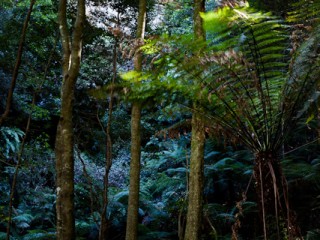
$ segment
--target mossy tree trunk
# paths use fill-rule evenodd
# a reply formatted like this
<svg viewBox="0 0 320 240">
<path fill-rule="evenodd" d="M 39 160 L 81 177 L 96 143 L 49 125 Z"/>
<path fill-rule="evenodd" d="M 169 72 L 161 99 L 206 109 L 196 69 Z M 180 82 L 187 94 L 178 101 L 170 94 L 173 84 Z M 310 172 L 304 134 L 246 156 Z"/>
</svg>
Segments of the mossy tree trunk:
<svg viewBox="0 0 320 240">
<path fill-rule="evenodd" d="M 136 240 L 138 237 L 138 218 L 139 202 L 140 180 L 140 166 L 141 144 L 141 118 L 142 104 L 139 100 L 132 102 L 131 119 L 131 150 L 130 173 L 130 179 L 129 194 L 127 215 L 126 236 L 125 240 Z M 146 19 L 146 0 L 139 0 L 139 10 L 138 19 L 137 34 L 137 38 L 141 44 L 143 44 L 144 38 Z M 142 53 L 138 50 L 134 57 L 134 67 L 135 71 L 141 71 L 142 67 Z"/>
<path fill-rule="evenodd" d="M 186 227 L 184 239 L 187 240 L 196 240 L 200 239 L 200 228 L 202 224 L 202 215 L 203 195 L 204 173 L 204 156 L 205 134 L 204 127 L 205 129 L 203 118 L 199 113 L 194 113 L 192 117 L 192 135 L 191 146 L 190 169 L 189 181 L 188 198 L 188 207 Z"/>
<path fill-rule="evenodd" d="M 61 92 L 61 102 L 60 117 L 57 130 L 55 147 L 56 165 L 56 190 L 57 196 L 56 200 L 57 236 L 57 240 L 70 240 L 75 239 L 74 201 L 74 160 L 73 151 L 74 149 L 72 112 L 73 108 L 74 94 L 75 83 L 79 72 L 80 67 L 82 43 L 83 27 L 85 20 L 85 0 L 78 0 L 77 13 L 76 21 L 75 21 L 72 39 L 69 33 L 69 29 L 67 23 L 66 11 L 67 7 L 67 0 L 60 0 L 59 7 L 59 26 L 63 51 L 63 61 L 62 65 L 63 75 L 63 80 Z"/>
<path fill-rule="evenodd" d="M 199 107 L 195 102 L 193 106 L 195 110 L 192 117 L 192 135 L 191 146 L 190 169 L 189 181 L 188 194 L 188 208 L 186 226 L 184 240 L 196 240 L 200 239 L 200 230 L 202 223 L 203 190 L 204 178 L 204 156 L 205 134 L 205 127 L 204 120 Z M 205 41 L 205 32 L 202 25 L 202 20 L 200 16 L 200 12 L 205 12 L 205 0 L 194 0 L 194 36 L 197 41 Z"/>
</svg>

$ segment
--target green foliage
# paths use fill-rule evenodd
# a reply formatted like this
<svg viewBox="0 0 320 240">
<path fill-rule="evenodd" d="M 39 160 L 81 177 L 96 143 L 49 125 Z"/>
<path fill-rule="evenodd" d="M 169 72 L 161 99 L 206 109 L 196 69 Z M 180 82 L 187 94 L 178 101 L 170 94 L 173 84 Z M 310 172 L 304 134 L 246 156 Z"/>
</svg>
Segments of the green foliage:
<svg viewBox="0 0 320 240">
<path fill-rule="evenodd" d="M 320 235 L 320 231 L 319 229 L 315 229 L 317 230 L 308 231 L 306 238 L 306 240 L 315 240 L 319 239 Z"/>
<path fill-rule="evenodd" d="M 20 145 L 21 140 L 22 136 L 23 138 L 24 132 L 17 128 L 13 128 L 5 127 L 1 126 L 3 127 L 0 127 L 0 153 L 7 158 L 13 153 L 17 153 L 18 150 Z"/>
<path fill-rule="evenodd" d="M 4 232 L 0 232 L 0 240 L 5 240 L 6 238 L 6 233 Z"/>
<path fill-rule="evenodd" d="M 288 14 L 288 16 L 287 20 L 292 23 L 296 24 L 297 23 L 301 23 L 307 25 L 305 26 L 317 24 L 319 22 L 320 2 L 317 0 L 314 1 L 298 1 L 294 2 L 291 6 L 291 10 Z"/>
<path fill-rule="evenodd" d="M 253 194 L 255 189 L 250 180 L 253 156 L 241 146 L 228 147 L 236 139 L 255 150 L 275 148 L 289 150 L 315 137 L 314 129 L 302 132 L 306 139 L 300 140 L 301 134 L 296 128 L 290 132 L 290 143 L 283 145 L 282 126 L 289 131 L 298 118 L 310 114 L 306 121 L 310 128 L 316 123 L 317 114 L 310 111 L 317 101 L 319 93 L 314 91 L 317 83 L 319 64 L 318 48 L 319 32 L 317 21 L 319 1 L 297 1 L 288 18 L 291 25 L 270 14 L 247 8 L 225 8 L 203 14 L 208 42 L 195 41 L 192 32 L 192 3 L 188 1 L 170 1 L 164 8 L 163 22 L 146 35 L 152 36 L 140 50 L 145 52 L 144 73 L 126 71 L 132 67 L 129 61 L 121 59 L 120 55 L 132 55 L 138 48 L 128 40 L 122 38 L 117 60 L 119 72 L 124 72 L 122 82 L 117 75 L 116 85 L 111 85 L 114 36 L 90 26 L 86 32 L 81 71 L 77 85 L 75 113 L 75 140 L 77 147 L 75 155 L 75 197 L 77 238 L 88 239 L 90 234 L 96 231 L 101 206 L 105 155 L 105 129 L 109 110 L 105 101 L 113 90 L 117 106 L 113 109 L 112 136 L 114 144 L 114 157 L 109 179 L 109 203 L 107 214 L 112 239 L 121 238 L 125 228 L 128 193 L 129 146 L 130 136 L 129 106 L 118 102 L 140 100 L 146 103 L 143 118 L 141 189 L 139 216 L 140 223 L 139 232 L 141 239 L 177 239 L 177 224 L 185 220 L 187 201 L 186 195 L 187 187 L 188 163 L 190 156 L 190 104 L 196 101 L 204 106 L 204 115 L 210 115 L 206 124 L 209 133 L 219 139 L 207 141 L 205 153 L 205 197 L 203 239 L 231 239 L 230 228 L 238 218 L 242 225 L 239 231 L 239 239 L 256 239 L 257 208 Z M 14 126 L 23 126 L 27 115 L 32 112 L 31 130 L 26 143 L 17 184 L 18 202 L 14 209 L 12 239 L 55 239 L 55 180 L 53 145 L 59 104 L 60 68 L 60 46 L 57 42 L 56 2 L 48 0 L 38 0 L 33 12 L 13 106 L 15 117 L 8 120 L 8 126 L 0 128 L 0 141 L 1 159 L 10 158 L 19 148 L 23 132 Z M 295 158 L 291 155 L 282 162 L 289 184 L 289 195 L 302 201 L 292 202 L 307 239 L 318 239 L 319 187 L 319 159 L 317 151 L 309 150 Z M 1 96 L 5 95 L 14 65 L 19 32 L 28 6 L 28 0 L 15 5 L 11 0 L 5 0 L 0 7 L 0 60 Z M 10 184 L 9 180 L 14 169 L 1 162 L 0 194 L 0 229 L 4 229 L 8 203 Z M 123 3 L 136 7 L 136 1 L 107 2 L 120 11 L 122 26 L 132 26 L 134 12 L 125 8 Z M 296 36 L 292 33 L 298 27 L 295 23 L 303 24 L 303 36 L 294 47 L 290 42 Z M 36 106 L 31 105 L 33 91 L 36 91 Z M 247 200 L 242 202 L 242 194 L 246 190 Z M 46 65 L 51 52 L 52 62 Z M 1 97 L 0 110 L 5 105 Z M 5 238 L 5 233 L 0 233 L 0 239 Z M 96 15 L 100 22 L 103 15 Z M 153 36 L 153 32 L 165 35 Z M 216 230 L 208 226 L 211 222 Z M 210 7 L 216 4 L 210 1 Z"/>
<path fill-rule="evenodd" d="M 77 236 L 82 237 L 83 237 L 89 233 L 92 229 L 92 223 L 88 223 L 87 221 L 76 221 L 75 225 L 76 227 Z"/>
<path fill-rule="evenodd" d="M 171 35 L 179 34 L 177 35 L 183 34 L 187 34 L 192 32 L 192 2 L 190 1 L 186 1 L 178 0 L 176 1 L 169 1 L 164 9 L 163 18 L 161 23 L 156 29 L 156 33 L 160 32 L 160 34 L 167 34 Z"/>
<path fill-rule="evenodd" d="M 32 215 L 25 213 L 22 214 L 17 216 L 16 216 L 12 219 L 18 229 L 26 229 L 30 228 L 30 225 L 34 218 Z"/>
<path fill-rule="evenodd" d="M 282 20 L 268 14 L 262 13 L 246 7 L 232 9 L 227 7 L 213 12 L 203 14 L 204 24 L 211 35 L 207 42 L 207 46 L 189 41 L 189 37 L 170 38 L 171 42 L 164 37 L 158 45 L 166 48 L 160 52 L 163 56 L 157 63 L 158 72 L 155 82 L 162 81 L 166 86 L 170 86 L 174 82 L 174 89 L 195 101 L 200 101 L 211 117 L 237 138 L 255 152 L 261 151 L 266 152 L 270 150 L 276 153 L 280 148 L 284 140 L 296 122 L 309 107 L 309 103 L 317 100 L 319 94 L 315 91 L 316 87 L 319 65 L 318 54 L 314 54 L 318 48 L 315 44 L 319 37 L 317 28 L 302 46 L 289 65 L 289 29 Z M 282 123 L 285 123 L 284 131 L 280 131 Z"/>
<path fill-rule="evenodd" d="M 47 232 L 43 230 L 31 230 L 21 239 L 26 240 L 31 240 L 35 239 L 46 240 L 51 240 L 56 239 L 56 233 L 54 232 Z"/>
</svg>

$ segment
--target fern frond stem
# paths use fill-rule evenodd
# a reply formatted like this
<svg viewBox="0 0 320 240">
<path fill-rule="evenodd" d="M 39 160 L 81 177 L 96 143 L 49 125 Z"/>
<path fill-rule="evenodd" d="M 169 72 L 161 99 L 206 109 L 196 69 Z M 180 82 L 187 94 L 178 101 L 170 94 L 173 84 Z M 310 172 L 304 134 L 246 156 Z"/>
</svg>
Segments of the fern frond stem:
<svg viewBox="0 0 320 240">
<path fill-rule="evenodd" d="M 239 128 L 235 126 L 230 125 L 228 121 L 225 118 L 221 117 L 220 117 L 216 114 L 210 114 L 203 113 L 208 119 L 212 119 L 216 122 L 230 130 L 231 134 L 235 137 L 243 142 L 246 146 L 251 147 L 249 148 L 255 150 L 260 149 L 253 145 L 253 141 L 251 141 L 237 131 Z M 193 111 L 197 111 L 200 112 L 199 110 L 191 108 L 187 106 L 182 103 L 179 104 L 183 106 L 185 106 L 184 107 Z M 203 109 L 208 109 L 209 112 L 211 110 L 207 108 L 207 106 L 202 105 Z"/>
<path fill-rule="evenodd" d="M 219 65 L 228 72 L 230 72 L 240 84 L 243 88 L 246 95 L 249 99 L 251 104 L 250 105 L 253 109 L 257 116 L 260 116 L 260 114 L 258 114 L 258 111 L 256 105 L 255 105 L 252 97 L 248 89 L 243 82 L 243 81 L 239 75 L 234 71 L 230 68 L 225 65 Z M 259 136 L 258 132 L 254 123 L 255 121 L 253 120 L 254 118 L 250 113 L 247 108 L 244 108 L 248 122 L 251 126 L 254 133 L 257 137 Z M 237 91 L 235 87 L 230 84 L 227 84 L 227 86 L 234 97 L 239 99 L 240 101 L 240 97 L 237 97 L 241 95 L 239 91 Z M 262 145 L 259 138 L 255 139 L 258 141 L 259 141 L 259 145 L 262 146 Z M 264 135 L 264 131 L 263 130 L 261 134 Z M 211 84 L 207 84 L 208 87 Z M 260 122 L 259 118 L 258 121 L 259 122 Z M 216 94 L 215 94 L 216 96 L 218 95 Z"/>
<path fill-rule="evenodd" d="M 258 138 L 254 139 L 258 142 L 258 145 L 262 146 L 262 145 L 259 138 L 258 129 L 256 129 L 256 127 L 254 123 L 254 117 L 251 115 L 250 110 L 249 110 L 245 107 L 241 106 L 239 107 L 243 107 L 243 111 L 245 114 L 245 118 L 247 119 L 247 123 L 251 126 L 251 131 L 252 129 L 253 133 L 248 132 L 252 138 L 252 134 L 256 134 L 254 135 Z M 240 93 L 240 92 L 235 90 L 237 89 L 235 88 L 234 88 L 228 84 L 228 88 L 229 88 L 231 93 L 233 93 L 233 96 L 236 97 L 241 94 Z M 241 79 L 240 81 L 242 82 Z M 250 95 L 249 92 L 248 94 Z M 246 90 L 245 92 L 247 92 Z M 240 99 L 239 97 L 238 99 Z"/>
<path fill-rule="evenodd" d="M 298 104 L 302 99 L 300 99 L 300 97 L 304 91 L 305 86 L 307 82 L 308 77 L 311 71 L 310 69 L 307 74 L 299 91 L 298 95 L 295 100 L 293 106 L 291 107 L 291 111 L 287 119 L 290 121 L 285 121 L 286 123 L 283 131 L 285 135 L 292 127 L 297 121 L 298 120 L 295 116 L 294 118 L 294 113 L 295 115 L 297 110 Z"/>
<path fill-rule="evenodd" d="M 287 228 L 289 232 L 288 231 L 289 239 L 291 239 L 291 236 L 290 229 L 292 226 L 291 219 L 290 215 L 291 215 L 290 211 L 290 207 L 288 197 L 289 192 L 288 191 L 288 186 L 287 181 L 283 175 L 282 176 L 282 185 L 284 189 L 283 194 L 284 194 L 284 198 L 286 206 L 287 214 Z"/>
<path fill-rule="evenodd" d="M 250 177 L 249 181 L 247 185 L 246 190 L 244 194 L 245 194 L 246 197 L 249 190 L 249 188 L 251 184 L 252 180 L 254 176 L 253 172 Z"/>
<path fill-rule="evenodd" d="M 235 119 L 238 125 L 238 127 L 231 127 L 230 129 L 235 132 L 240 128 L 243 132 L 243 134 L 238 134 L 241 135 L 242 135 L 243 139 L 247 139 L 244 141 L 248 146 L 252 146 L 253 147 L 253 149 L 257 149 L 262 146 L 261 145 L 260 141 L 253 138 L 252 133 L 248 132 L 248 129 L 245 124 L 240 118 L 239 114 L 237 114 L 233 108 L 224 100 L 225 99 L 216 92 L 218 91 L 214 91 L 214 93 L 223 104 L 225 106 L 227 111 L 232 115 L 233 119 Z M 226 121 L 221 118 L 220 118 L 219 122 L 225 123 Z M 228 83 L 227 86 L 230 90 L 231 91 L 233 91 Z M 258 147 L 254 147 L 253 146 L 257 143 L 258 143 Z M 227 124 L 230 126 L 233 126 L 231 125 Z M 235 96 L 237 95 L 235 94 L 234 94 Z M 212 114 L 215 115 L 217 114 Z"/>
<path fill-rule="evenodd" d="M 267 240 L 267 236 L 266 221 L 265 211 L 264 196 L 263 181 L 261 165 L 261 162 L 257 163 L 259 164 L 259 172 L 260 184 L 261 188 L 260 186 L 261 202 L 262 207 L 263 223 L 263 228 L 264 236 L 264 240 Z"/>
<path fill-rule="evenodd" d="M 249 99 L 252 104 L 253 109 L 257 116 L 259 116 L 258 111 L 255 104 L 254 103 L 253 99 L 248 89 L 243 82 L 236 72 L 231 70 L 230 68 L 231 71 L 236 77 L 241 85 L 244 89 L 245 93 Z M 245 69 L 248 70 L 250 69 Z"/>
<path fill-rule="evenodd" d="M 213 114 L 212 115 L 208 115 L 207 117 L 214 120 L 222 126 L 225 127 L 230 130 L 230 133 L 236 138 L 240 140 L 243 144 L 247 146 L 254 151 L 258 149 L 260 148 L 256 146 L 255 146 L 253 141 L 252 140 L 247 138 L 245 135 L 241 134 L 239 134 L 238 127 L 230 125 L 229 122 L 222 117 L 217 116 L 219 115 Z"/>
<path fill-rule="evenodd" d="M 277 120 L 274 120 L 273 125 L 276 125 L 275 131 L 273 131 L 273 135 L 272 133 L 273 138 L 271 142 L 271 144 L 270 149 L 274 149 L 275 151 L 283 144 L 284 140 L 284 130 L 283 126 L 284 120 L 283 121 L 284 112 L 283 105 L 282 103 L 280 114 L 278 118 L 277 116 Z"/>
<path fill-rule="evenodd" d="M 262 145 L 259 138 L 258 129 L 256 129 L 256 127 L 254 123 L 253 116 L 251 116 L 250 112 L 247 108 L 242 106 L 237 106 L 239 107 L 243 107 L 242 112 L 243 110 L 244 116 L 246 119 L 246 123 L 252 128 L 248 129 L 244 122 L 242 125 L 247 131 L 248 135 L 253 142 L 257 141 L 258 145 L 261 147 Z M 234 91 L 231 86 L 230 89 L 231 92 L 236 92 L 232 95 L 236 97 L 237 95 L 237 91 Z M 253 135 L 256 136 L 256 139 L 253 139 Z M 254 132 L 249 132 L 249 130 L 251 130 Z M 242 122 L 240 118 L 238 119 Z M 236 115 L 239 116 L 240 114 Z"/>
<path fill-rule="evenodd" d="M 252 37 L 253 42 L 251 50 L 253 56 L 257 62 L 255 63 L 258 79 L 259 80 L 258 83 L 257 88 L 260 98 L 260 102 L 262 106 L 263 111 L 264 125 L 265 132 L 264 136 L 265 140 L 265 144 L 264 148 L 267 149 L 268 143 L 268 139 L 269 131 L 268 122 L 267 109 L 266 98 L 264 94 L 263 85 L 263 81 L 261 78 L 262 74 L 261 73 L 260 67 L 261 57 L 259 56 L 259 52 L 257 48 L 257 43 L 255 38 L 253 29 L 251 25 L 249 27 L 249 31 Z M 264 79 L 265 81 L 267 80 L 265 79 Z"/>
<path fill-rule="evenodd" d="M 316 142 L 320 140 L 320 138 L 316 138 L 316 139 L 312 141 L 298 147 L 289 151 L 285 152 L 284 155 L 286 155 L 300 149 Z"/>
<path fill-rule="evenodd" d="M 222 98 L 220 98 L 220 102 L 221 100 L 224 105 L 225 105 L 226 109 L 227 110 L 229 111 L 236 121 L 238 125 L 239 126 L 235 129 L 239 129 L 243 131 L 244 137 L 245 135 L 250 143 L 249 139 L 250 141 L 255 142 L 250 132 L 248 132 L 248 130 L 245 124 L 240 118 L 239 116 L 229 104 Z"/>
<path fill-rule="evenodd" d="M 268 165 L 272 179 L 273 184 L 274 196 L 274 200 L 275 214 L 277 229 L 277 234 L 278 240 L 280 240 L 280 236 L 279 221 L 278 204 L 278 202 L 281 208 L 279 195 L 278 188 L 276 178 L 276 177 L 273 166 L 272 166 L 271 162 L 268 162 Z"/>
</svg>

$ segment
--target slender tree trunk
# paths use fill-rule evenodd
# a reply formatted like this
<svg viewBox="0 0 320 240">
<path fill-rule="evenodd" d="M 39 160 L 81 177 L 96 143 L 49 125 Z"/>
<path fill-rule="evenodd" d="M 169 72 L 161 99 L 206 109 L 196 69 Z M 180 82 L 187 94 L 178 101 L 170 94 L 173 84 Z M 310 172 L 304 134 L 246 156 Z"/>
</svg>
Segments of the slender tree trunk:
<svg viewBox="0 0 320 240">
<path fill-rule="evenodd" d="M 140 180 L 140 166 L 141 144 L 141 136 L 140 125 L 141 117 L 142 105 L 140 101 L 135 101 L 132 103 L 131 118 L 131 151 L 130 174 L 130 179 L 129 194 L 127 215 L 126 236 L 125 240 L 136 240 L 138 237 L 138 216 L 139 202 Z M 146 19 L 146 0 L 139 0 L 139 10 L 137 32 L 137 37 L 143 45 L 144 38 Z M 135 55 L 134 60 L 134 67 L 136 71 L 141 71 L 142 67 L 142 53 L 138 50 Z"/>
<path fill-rule="evenodd" d="M 2 125 L 5 120 L 8 116 L 10 111 L 13 97 L 13 94 L 15 87 L 18 75 L 22 57 L 23 49 L 25 43 L 25 39 L 28 26 L 33 8 L 34 4 L 35 4 L 36 0 L 31 0 L 30 3 L 29 9 L 25 20 L 20 38 L 19 46 L 16 61 L 14 68 L 10 86 L 7 97 L 6 102 L 5 112 L 1 115 L 0 120 L 0 126 Z"/>
<path fill-rule="evenodd" d="M 17 158 L 18 159 L 15 169 L 13 177 L 12 185 L 10 191 L 9 210 L 8 216 L 8 220 L 6 236 L 6 240 L 10 240 L 10 232 L 12 219 L 13 205 L 14 197 L 14 193 L 17 182 L 19 169 L 21 165 L 22 161 L 22 156 L 24 148 L 28 133 L 29 133 L 31 121 L 32 113 L 32 111 L 29 115 L 27 122 L 25 133 L 20 146 Z M 34 94 L 32 102 L 32 106 L 34 107 L 35 103 L 35 94 Z"/>
<path fill-rule="evenodd" d="M 194 113 L 192 117 L 192 134 L 191 147 L 190 170 L 189 182 L 188 197 L 188 207 L 187 220 L 185 233 L 184 240 L 196 240 L 200 239 L 200 228 L 202 224 L 202 216 L 203 194 L 204 172 L 204 151 L 205 139 L 204 122 L 201 115 L 198 113 Z"/>
<path fill-rule="evenodd" d="M 54 51 L 56 48 L 57 43 L 58 39 L 55 42 L 52 50 L 47 63 L 45 67 L 45 70 L 43 76 L 43 80 L 34 92 L 33 94 L 32 101 L 32 106 L 31 111 L 28 118 L 26 126 L 25 134 L 22 140 L 19 150 L 17 158 L 18 160 L 16 165 L 11 187 L 10 192 L 9 208 L 8 215 L 7 219 L 8 217 L 7 231 L 6 240 L 10 240 L 10 234 L 12 219 L 13 206 L 14 196 L 14 192 L 16 187 L 18 175 L 18 172 L 20 168 L 22 160 L 22 155 L 23 153 L 26 140 L 29 133 L 32 118 L 33 110 L 35 106 L 35 102 L 36 100 L 37 94 L 41 89 L 45 79 L 46 79 L 48 70 L 50 66 L 52 59 Z"/>
<path fill-rule="evenodd" d="M 136 240 L 138 235 L 138 217 L 139 201 L 140 179 L 140 164 L 141 144 L 140 127 L 141 111 L 142 107 L 141 104 L 136 103 L 132 105 L 131 128 L 131 151 L 130 174 L 130 182 L 129 193 L 128 206 L 127 217 L 126 236 L 126 240 Z"/>
<path fill-rule="evenodd" d="M 56 163 L 56 183 L 57 197 L 56 201 L 57 225 L 57 240 L 70 240 L 75 239 L 74 201 L 74 164 L 73 147 L 74 147 L 72 114 L 74 97 L 74 90 L 77 77 L 80 67 L 82 43 L 83 27 L 85 19 L 85 0 L 78 0 L 77 16 L 74 26 L 72 42 L 70 42 L 71 36 L 70 38 L 67 22 L 66 12 L 67 0 L 60 0 L 59 9 L 59 24 L 63 53 L 63 63 L 62 67 L 63 71 L 63 80 L 61 92 L 61 102 L 60 117 L 57 130 L 55 147 Z"/>
<path fill-rule="evenodd" d="M 106 129 L 106 157 L 105 172 L 104 181 L 103 202 L 103 206 L 101 215 L 101 219 L 99 235 L 99 240 L 106 240 L 108 237 L 108 220 L 106 215 L 108 204 L 108 192 L 109 178 L 109 174 L 112 164 L 112 149 L 111 126 L 112 120 L 113 98 L 113 89 L 111 89 L 109 104 L 108 121 Z M 118 40 L 116 36 L 113 51 L 113 75 L 112 84 L 114 84 L 117 76 L 117 50 Z M 119 23 L 119 12 L 118 14 L 118 25 Z"/>
<path fill-rule="evenodd" d="M 196 240 L 200 239 L 200 230 L 202 223 L 203 190 L 204 178 L 204 156 L 205 134 L 205 126 L 202 115 L 197 109 L 199 110 L 199 107 L 195 102 L 193 106 L 195 110 L 192 117 L 192 133 L 191 146 L 190 169 L 189 181 L 188 196 L 188 208 L 186 226 L 184 240 Z M 205 32 L 202 25 L 202 20 L 200 16 L 200 12 L 205 12 L 205 0 L 194 0 L 194 34 L 196 39 L 201 41 L 205 40 Z"/>
</svg>

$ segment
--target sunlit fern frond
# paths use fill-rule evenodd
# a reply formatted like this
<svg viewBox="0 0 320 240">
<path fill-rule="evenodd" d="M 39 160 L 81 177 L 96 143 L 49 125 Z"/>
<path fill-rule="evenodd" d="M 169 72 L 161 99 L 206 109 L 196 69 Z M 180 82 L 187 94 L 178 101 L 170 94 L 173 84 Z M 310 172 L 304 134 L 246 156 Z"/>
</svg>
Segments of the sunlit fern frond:
<svg viewBox="0 0 320 240">
<path fill-rule="evenodd" d="M 288 70 L 288 59 L 287 55 L 288 43 L 288 32 L 285 25 L 281 20 L 274 17 L 269 14 L 265 14 L 246 8 L 228 9 L 234 12 L 227 15 L 229 24 L 228 25 L 230 38 L 236 38 L 235 44 L 227 44 L 217 52 L 215 48 L 205 60 L 208 74 L 205 77 L 205 81 L 212 97 L 210 97 L 213 104 L 218 103 L 219 107 L 215 108 L 214 118 L 227 127 L 240 132 L 234 132 L 242 137 L 242 140 L 253 149 L 265 150 L 269 148 L 274 144 L 272 141 L 277 140 L 271 137 L 278 125 L 278 114 L 281 101 L 280 93 L 286 79 Z M 210 26 L 211 21 L 222 18 L 211 17 L 216 13 L 209 13 L 209 15 L 204 17 L 207 26 Z M 208 30 L 214 30 L 209 27 Z"/>
<path fill-rule="evenodd" d="M 235 8 L 226 7 L 215 11 L 203 14 L 204 26 L 207 31 L 207 43 L 196 41 L 189 37 L 180 36 L 175 38 L 167 37 L 165 44 L 161 43 L 165 47 L 158 62 L 158 70 L 153 72 L 157 80 L 169 88 L 182 93 L 193 101 L 201 102 L 208 115 L 214 119 L 215 124 L 219 124 L 231 132 L 254 152 L 269 151 L 275 152 L 279 150 L 293 126 L 308 106 L 310 102 L 318 97 L 316 90 L 318 71 L 318 44 L 319 40 L 317 27 L 306 41 L 296 51 L 294 55 L 290 54 L 291 46 L 290 42 L 291 26 L 279 18 L 275 17 L 270 14 L 257 11 L 247 7 Z"/>
<path fill-rule="evenodd" d="M 284 109 L 286 112 L 285 116 L 287 121 L 300 118 L 309 109 L 310 105 L 316 102 L 320 95 L 319 86 L 320 81 L 319 77 L 320 73 L 320 26 L 315 28 L 315 29 L 309 37 L 300 47 L 292 60 L 292 64 L 290 68 L 288 80 L 282 95 L 283 97 Z"/>
<path fill-rule="evenodd" d="M 287 21 L 292 23 L 295 24 L 314 25 L 313 24 L 319 21 L 320 5 L 320 1 L 318 0 L 299 0 L 291 5 L 291 9 L 288 13 Z"/>
<path fill-rule="evenodd" d="M 291 5 L 286 20 L 291 26 L 291 36 L 290 36 L 292 47 L 292 53 L 294 53 L 301 43 L 307 39 L 314 29 L 319 23 L 320 9 L 320 0 L 309 1 L 303 0 L 299 0 Z"/>
</svg>

